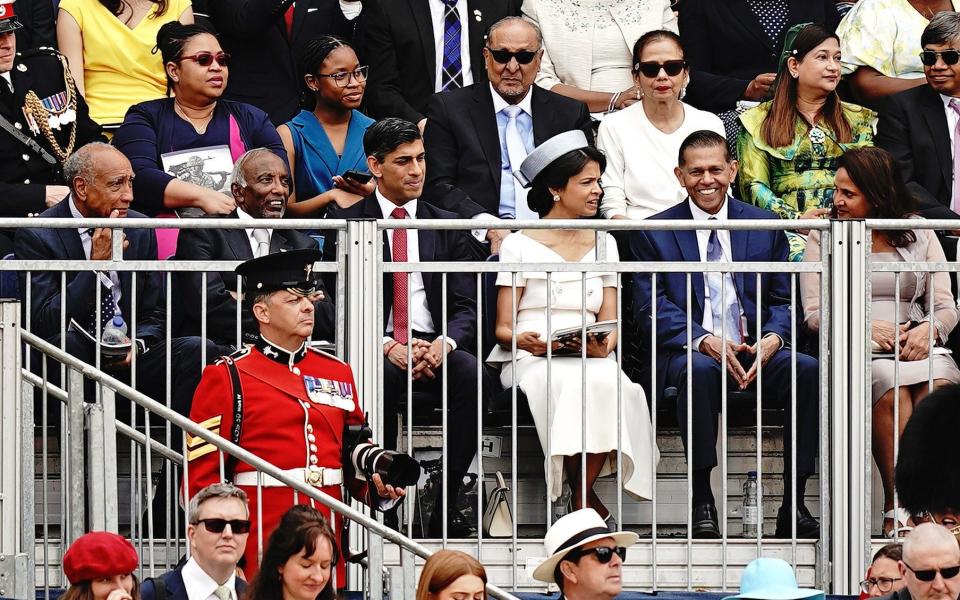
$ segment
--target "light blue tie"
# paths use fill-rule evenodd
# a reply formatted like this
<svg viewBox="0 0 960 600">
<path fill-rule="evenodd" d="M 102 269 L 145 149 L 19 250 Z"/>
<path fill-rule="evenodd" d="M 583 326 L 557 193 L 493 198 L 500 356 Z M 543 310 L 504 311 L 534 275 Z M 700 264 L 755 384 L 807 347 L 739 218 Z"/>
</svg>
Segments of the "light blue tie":
<svg viewBox="0 0 960 600">
<path fill-rule="evenodd" d="M 705 277 L 709 288 L 711 309 L 713 320 L 714 335 L 721 336 L 721 324 L 725 319 L 726 323 L 726 339 L 739 344 L 743 339 L 740 324 L 741 307 L 737 296 L 735 286 L 728 285 L 726 291 L 726 306 L 723 306 L 722 282 L 726 274 L 718 272 L 708 272 Z M 707 261 L 712 262 L 724 262 L 723 254 L 719 239 L 717 230 L 712 230 L 707 243 Z"/>
</svg>

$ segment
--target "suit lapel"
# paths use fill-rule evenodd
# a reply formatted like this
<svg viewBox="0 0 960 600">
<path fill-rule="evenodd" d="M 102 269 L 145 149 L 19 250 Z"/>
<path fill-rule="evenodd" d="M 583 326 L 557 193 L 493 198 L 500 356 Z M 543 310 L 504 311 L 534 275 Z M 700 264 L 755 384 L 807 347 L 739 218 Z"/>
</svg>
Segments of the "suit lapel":
<svg viewBox="0 0 960 600">
<path fill-rule="evenodd" d="M 542 89 L 533 84 L 532 91 L 531 104 L 533 127 L 534 142 L 535 146 L 539 146 L 553 135 L 552 122 L 549 105 L 550 101 L 550 97 Z"/>
<path fill-rule="evenodd" d="M 673 234 L 685 262 L 701 262 L 696 230 L 674 230 Z M 691 278 L 694 300 L 702 315 L 705 297 L 704 279 L 701 273 L 692 273 Z M 678 213 L 675 218 L 692 221 L 693 217 L 686 200 L 677 207 Z"/>
<path fill-rule="evenodd" d="M 922 103 L 921 112 L 926 123 L 938 157 L 944 182 L 947 189 L 952 189 L 953 159 L 950 144 L 948 125 L 943 105 L 939 95 L 928 86 L 924 86 L 925 92 Z"/>
<path fill-rule="evenodd" d="M 486 31 L 490 24 L 486 20 L 483 9 L 487 6 L 482 0 L 467 0 L 467 14 L 461 16 L 461 22 L 467 22 L 468 40 L 468 46 L 471 62 L 471 70 L 474 82 L 486 81 L 482 50 L 485 45 Z"/>
<path fill-rule="evenodd" d="M 493 179 L 497 191 L 501 183 L 501 149 L 497 123 L 489 83 L 479 83 L 474 86 L 476 90 L 473 98 L 474 102 L 470 108 L 470 116 Z"/>
<path fill-rule="evenodd" d="M 738 262 L 747 260 L 747 256 L 748 240 L 751 232 L 744 230 L 730 230 L 732 260 Z M 732 199 L 728 199 L 728 219 L 741 219 L 743 209 L 742 205 Z M 737 293 L 739 298 L 743 298 L 744 286 L 744 278 L 745 274 L 741 272 L 732 273 Z"/>
<path fill-rule="evenodd" d="M 424 51 L 425 71 L 428 73 L 432 89 L 435 76 L 436 68 L 435 44 L 429 4 L 429 0 L 407 0 L 414 18 L 421 40 L 421 47 Z"/>
<path fill-rule="evenodd" d="M 748 5 L 746 0 L 731 0 L 724 3 L 725 7 L 716 10 L 727 10 L 741 24 L 745 31 L 755 38 L 767 48 L 772 51 L 776 51 L 769 38 L 764 32 L 756 16 Z M 800 1 L 809 1 L 807 0 L 791 0 L 791 14 L 797 14 L 797 10 L 794 7 L 798 5 Z"/>
<path fill-rule="evenodd" d="M 433 261 L 437 251 L 438 237 L 439 232 L 435 230 L 418 230 L 412 233 L 418 236 L 418 250 L 419 258 L 418 262 L 424 263 Z M 432 217 L 429 213 L 425 204 L 422 200 L 418 202 L 417 213 L 417 219 L 429 219 Z M 421 276 L 423 280 L 425 289 L 429 290 L 433 284 L 436 274 L 424 272 Z"/>
<path fill-rule="evenodd" d="M 290 44 L 294 48 L 296 40 L 298 40 L 305 21 L 308 9 L 311 3 L 309 0 L 300 0 L 295 2 L 294 9 L 294 14 L 292 26 L 292 31 L 290 37 Z"/>
</svg>

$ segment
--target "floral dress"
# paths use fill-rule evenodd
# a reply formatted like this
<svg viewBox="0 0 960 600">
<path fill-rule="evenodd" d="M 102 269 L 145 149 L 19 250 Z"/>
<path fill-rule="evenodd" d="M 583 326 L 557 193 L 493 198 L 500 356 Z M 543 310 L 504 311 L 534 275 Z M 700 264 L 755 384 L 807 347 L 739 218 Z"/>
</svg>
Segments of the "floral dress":
<svg viewBox="0 0 960 600">
<path fill-rule="evenodd" d="M 872 110 L 842 102 L 843 112 L 852 129 L 852 140 L 847 143 L 840 143 L 831 129 L 822 123 L 811 129 L 803 119 L 797 116 L 794 141 L 791 145 L 775 148 L 767 145 L 760 136 L 761 127 L 771 107 L 771 102 L 765 102 L 739 116 L 743 126 L 738 139 L 738 154 L 740 162 L 739 184 L 742 199 L 775 213 L 785 219 L 795 219 L 808 210 L 831 206 L 834 190 L 834 177 L 839 157 L 848 149 L 873 145 L 875 115 Z M 805 243 L 804 236 L 788 232 L 791 262 L 802 260 Z"/>
</svg>

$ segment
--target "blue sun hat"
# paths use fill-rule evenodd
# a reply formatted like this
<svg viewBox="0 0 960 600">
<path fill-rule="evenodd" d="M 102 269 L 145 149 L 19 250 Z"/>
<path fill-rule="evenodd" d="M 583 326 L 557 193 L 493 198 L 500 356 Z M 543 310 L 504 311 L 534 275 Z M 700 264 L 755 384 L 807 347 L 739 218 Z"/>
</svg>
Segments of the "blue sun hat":
<svg viewBox="0 0 960 600">
<path fill-rule="evenodd" d="M 755 600 L 800 600 L 805 599 L 824 600 L 825 596 L 824 591 L 813 589 L 803 589 L 799 588 L 794 571 L 790 564 L 781 559 L 773 558 L 757 558 L 750 562 L 741 574 L 740 590 L 739 594 L 726 597 L 722 600 L 744 599 Z"/>
</svg>

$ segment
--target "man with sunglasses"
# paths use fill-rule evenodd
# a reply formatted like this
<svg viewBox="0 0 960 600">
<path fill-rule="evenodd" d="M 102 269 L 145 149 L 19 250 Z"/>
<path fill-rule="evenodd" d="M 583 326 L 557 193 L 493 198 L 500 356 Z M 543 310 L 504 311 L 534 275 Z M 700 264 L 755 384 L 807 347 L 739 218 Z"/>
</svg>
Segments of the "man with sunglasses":
<svg viewBox="0 0 960 600">
<path fill-rule="evenodd" d="M 428 119 L 424 134 L 427 164 L 426 189 L 431 192 L 434 203 L 460 217 L 495 221 L 499 219 L 536 219 L 538 215 L 526 205 L 526 190 L 511 175 L 533 148 L 555 135 L 574 129 L 582 129 L 592 144 L 593 132 L 589 113 L 585 104 L 534 85 L 543 53 L 541 34 L 535 25 L 519 17 L 507 17 L 492 25 L 483 52 L 489 82 L 480 82 L 462 89 L 434 95 L 427 108 Z M 478 239 L 489 242 L 491 253 L 497 253 L 500 241 L 509 231 L 490 229 L 476 232 Z"/>
<path fill-rule="evenodd" d="M 903 546 L 903 556 L 899 563 L 900 574 L 906 584 L 904 588 L 881 597 L 885 600 L 956 600 L 960 594 L 960 549 L 955 538 L 947 528 L 930 522 L 917 525 L 906 537 Z"/>
<path fill-rule="evenodd" d="M 546 533 L 544 544 L 548 557 L 534 570 L 533 577 L 540 581 L 557 584 L 562 598 L 573 600 L 612 599 L 619 595 L 623 587 L 622 568 L 628 547 L 636 543 L 638 535 L 632 532 L 611 531 L 605 522 L 593 508 L 586 508 L 569 513 L 556 521 Z"/>
<path fill-rule="evenodd" d="M 217 483 L 203 488 L 191 500 L 188 506 L 188 517 L 187 536 L 190 546 L 190 558 L 176 569 L 144 581 L 141 587 L 141 600 L 237 600 L 246 588 L 246 583 L 237 574 L 238 565 L 243 555 L 251 525 L 247 493 L 229 483 Z"/>
<path fill-rule="evenodd" d="M 949 219 L 960 218 L 960 152 L 955 144 L 956 131 L 960 128 L 960 14 L 950 11 L 937 13 L 926 27 L 919 41 L 922 48 L 920 53 L 927 84 L 889 96 L 879 115 L 876 145 L 888 150 L 901 164 L 908 187 L 918 203 L 919 214 L 926 218 Z M 953 258 L 957 245 L 956 238 L 941 236 L 940 240 L 948 257 Z"/>
</svg>

